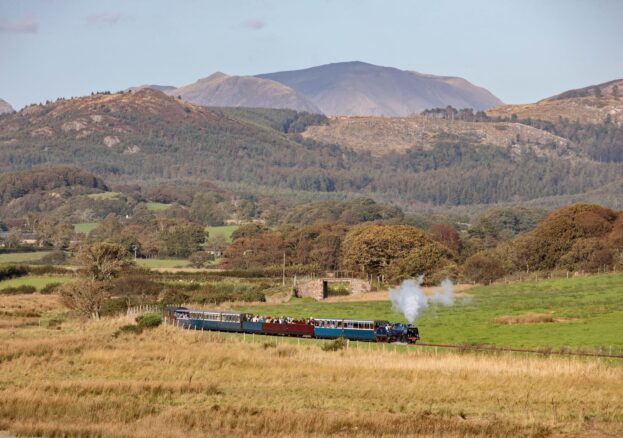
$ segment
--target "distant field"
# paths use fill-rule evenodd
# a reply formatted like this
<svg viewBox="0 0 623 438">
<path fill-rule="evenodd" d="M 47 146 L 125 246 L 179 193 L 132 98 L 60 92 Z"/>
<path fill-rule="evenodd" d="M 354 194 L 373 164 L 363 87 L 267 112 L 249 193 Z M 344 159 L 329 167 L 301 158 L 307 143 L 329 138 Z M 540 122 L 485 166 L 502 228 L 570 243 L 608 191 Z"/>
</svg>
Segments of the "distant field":
<svg viewBox="0 0 623 438">
<path fill-rule="evenodd" d="M 185 259 L 135 259 L 137 265 L 148 268 L 152 269 L 161 268 L 182 268 L 190 266 L 190 262 Z"/>
<path fill-rule="evenodd" d="M 105 192 L 103 193 L 96 193 L 88 195 L 89 198 L 94 199 L 100 200 L 109 199 L 114 199 L 119 198 L 121 194 L 117 192 Z"/>
<path fill-rule="evenodd" d="M 5 288 L 12 287 L 17 287 L 25 285 L 32 286 L 39 290 L 40 290 L 48 284 L 55 283 L 60 283 L 62 284 L 74 281 L 74 278 L 70 277 L 60 276 L 27 276 L 1 281 L 0 282 L 0 290 Z"/>
<path fill-rule="evenodd" d="M 156 202 L 147 202 L 145 204 L 148 210 L 153 211 L 159 211 L 166 210 L 170 208 L 171 204 L 168 204 Z"/>
<path fill-rule="evenodd" d="M 531 347 L 574 347 L 623 349 L 623 274 L 613 274 L 572 279 L 550 280 L 469 289 L 452 307 L 432 306 L 415 322 L 421 331 L 422 341 L 434 343 L 474 343 L 504 346 Z M 344 317 L 404 321 L 402 315 L 393 311 L 389 301 L 343 302 L 332 303 L 315 301 L 310 299 L 293 299 L 288 304 L 244 307 L 239 310 L 274 315 L 290 315 L 296 317 Z M 496 319 L 511 316 L 523 316 L 532 314 L 551 316 L 555 322 L 504 324 L 496 323 Z"/>
<path fill-rule="evenodd" d="M 230 242 L 232 233 L 238 229 L 238 225 L 225 225 L 223 226 L 210 226 L 206 227 L 206 231 L 208 232 L 210 237 L 212 237 L 220 234 L 221 235 L 225 236 Z"/>
<path fill-rule="evenodd" d="M 80 233 L 87 234 L 95 228 L 97 227 L 98 223 L 96 222 L 92 222 L 90 223 L 78 223 L 74 224 L 74 228 L 75 232 Z"/>
<path fill-rule="evenodd" d="M 0 254 L 0 264 L 5 264 L 26 263 L 38 261 L 47 255 L 52 253 L 49 251 L 38 251 L 36 252 L 21 252 L 4 254 Z"/>
</svg>

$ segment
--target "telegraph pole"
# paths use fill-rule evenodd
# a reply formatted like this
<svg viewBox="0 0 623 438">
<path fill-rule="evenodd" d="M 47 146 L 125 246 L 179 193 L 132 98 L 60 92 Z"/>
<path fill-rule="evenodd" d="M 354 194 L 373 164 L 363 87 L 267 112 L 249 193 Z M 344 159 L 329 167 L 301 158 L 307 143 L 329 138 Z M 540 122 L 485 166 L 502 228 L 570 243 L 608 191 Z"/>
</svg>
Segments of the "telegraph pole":
<svg viewBox="0 0 623 438">
<path fill-rule="evenodd" d="M 283 256 L 282 273 L 282 286 L 285 286 L 285 268 L 286 256 L 284 251 Z"/>
</svg>

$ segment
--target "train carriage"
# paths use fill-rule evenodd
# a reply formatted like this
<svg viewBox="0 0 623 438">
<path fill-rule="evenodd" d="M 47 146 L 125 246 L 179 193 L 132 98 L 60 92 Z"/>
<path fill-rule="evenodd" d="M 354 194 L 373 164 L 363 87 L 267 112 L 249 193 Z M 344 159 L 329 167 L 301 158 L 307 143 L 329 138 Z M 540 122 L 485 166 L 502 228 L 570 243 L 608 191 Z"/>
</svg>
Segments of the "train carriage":
<svg viewBox="0 0 623 438">
<path fill-rule="evenodd" d="M 311 322 L 295 321 L 285 318 L 280 322 L 257 320 L 253 315 L 244 313 L 188 309 L 184 307 L 167 306 L 163 308 L 163 317 L 166 323 L 193 330 L 207 330 L 252 333 L 274 335 L 321 338 L 328 339 L 344 338 L 361 341 L 394 342 L 416 343 L 419 339 L 419 333 L 417 328 L 409 324 L 391 323 L 387 321 L 377 320 L 340 319 L 336 318 L 313 318 Z"/>
</svg>

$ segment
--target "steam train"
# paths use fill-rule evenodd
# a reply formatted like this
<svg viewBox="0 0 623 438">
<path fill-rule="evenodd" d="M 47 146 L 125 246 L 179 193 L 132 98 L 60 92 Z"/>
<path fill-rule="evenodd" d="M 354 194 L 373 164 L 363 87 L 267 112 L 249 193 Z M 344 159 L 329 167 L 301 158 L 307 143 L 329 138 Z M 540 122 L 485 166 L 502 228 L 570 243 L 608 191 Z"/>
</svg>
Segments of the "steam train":
<svg viewBox="0 0 623 438">
<path fill-rule="evenodd" d="M 392 323 L 382 320 L 366 320 L 331 318 L 311 318 L 307 320 L 294 320 L 290 318 L 259 320 L 251 314 L 244 313 L 189 309 L 184 307 L 167 306 L 163 308 L 163 319 L 165 323 L 193 330 L 204 330 L 287 336 L 327 339 L 343 338 L 360 341 L 416 343 L 420 339 L 418 328 L 410 324 Z"/>
</svg>

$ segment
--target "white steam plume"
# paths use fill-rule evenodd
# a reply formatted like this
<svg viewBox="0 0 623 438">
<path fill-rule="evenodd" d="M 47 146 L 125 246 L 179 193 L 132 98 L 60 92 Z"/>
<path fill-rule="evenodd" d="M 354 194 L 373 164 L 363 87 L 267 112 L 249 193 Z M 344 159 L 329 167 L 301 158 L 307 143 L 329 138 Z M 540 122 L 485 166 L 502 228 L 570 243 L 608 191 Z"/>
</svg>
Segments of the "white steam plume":
<svg viewBox="0 0 623 438">
<path fill-rule="evenodd" d="M 428 306 L 429 302 L 438 303 L 444 305 L 451 305 L 454 303 L 453 286 L 452 281 L 448 279 L 443 280 L 439 287 L 435 289 L 431 296 L 426 295 L 421 288 L 423 275 L 414 280 L 404 280 L 398 288 L 390 288 L 388 292 L 389 299 L 391 300 L 394 310 L 402 313 L 411 325 Z"/>
</svg>

